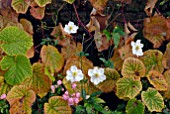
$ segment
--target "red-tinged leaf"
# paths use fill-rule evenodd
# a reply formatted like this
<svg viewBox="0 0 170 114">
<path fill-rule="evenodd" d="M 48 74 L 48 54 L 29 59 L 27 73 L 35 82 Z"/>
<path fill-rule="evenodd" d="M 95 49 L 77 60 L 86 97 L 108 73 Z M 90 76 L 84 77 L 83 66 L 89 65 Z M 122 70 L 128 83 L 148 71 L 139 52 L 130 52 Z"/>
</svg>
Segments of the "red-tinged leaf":
<svg viewBox="0 0 170 114">
<path fill-rule="evenodd" d="M 45 7 L 42 7 L 32 6 L 30 10 L 31 15 L 36 19 L 42 20 L 44 18 L 45 14 Z"/>
<path fill-rule="evenodd" d="M 11 89 L 12 90 L 8 92 L 7 97 L 7 101 L 9 102 L 10 106 L 10 113 L 13 114 L 31 114 L 32 110 L 31 108 L 32 104 L 35 100 L 36 99 L 36 95 L 34 91 L 29 89 L 27 86 L 21 85 L 17 85 L 15 86 Z"/>
<path fill-rule="evenodd" d="M 158 0 L 147 0 L 147 2 L 144 10 L 148 16 L 151 16 L 152 14 L 153 8 L 154 10 L 155 5 Z"/>
<path fill-rule="evenodd" d="M 169 69 L 170 69 L 170 44 L 169 42 L 166 46 L 166 51 L 165 51 L 162 59 L 162 63 L 164 67 L 164 68 Z"/>
<path fill-rule="evenodd" d="M 21 23 L 23 27 L 26 32 L 32 35 L 34 34 L 33 29 L 32 23 L 26 19 L 20 19 L 20 23 Z"/>
</svg>

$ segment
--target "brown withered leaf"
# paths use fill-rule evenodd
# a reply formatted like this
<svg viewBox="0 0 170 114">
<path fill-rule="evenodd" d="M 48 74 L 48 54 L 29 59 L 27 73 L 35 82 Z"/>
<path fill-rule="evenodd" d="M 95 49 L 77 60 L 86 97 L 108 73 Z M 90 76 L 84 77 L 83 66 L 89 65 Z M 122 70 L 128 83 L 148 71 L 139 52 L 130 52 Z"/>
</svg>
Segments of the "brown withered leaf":
<svg viewBox="0 0 170 114">
<path fill-rule="evenodd" d="M 70 69 L 71 66 L 75 65 L 78 67 L 76 68 L 80 68 L 78 69 L 82 68 L 82 72 L 86 75 L 88 74 L 88 69 L 94 68 L 93 67 L 93 63 L 84 56 L 83 57 L 73 56 L 69 58 L 68 58 L 65 65 L 64 69 L 63 74 L 66 75 L 66 71 L 69 69 Z"/>
<path fill-rule="evenodd" d="M 145 6 L 144 10 L 147 15 L 150 16 L 152 15 L 153 7 L 154 9 L 156 2 L 159 0 L 147 0 L 146 6 Z"/>
<path fill-rule="evenodd" d="M 23 27 L 26 32 L 32 35 L 34 34 L 33 29 L 32 23 L 26 19 L 20 19 L 20 23 L 21 23 Z"/>
<path fill-rule="evenodd" d="M 167 92 L 166 90 L 164 93 L 164 98 L 165 98 L 169 99 L 170 97 L 170 69 L 168 70 L 166 70 L 163 75 L 164 75 L 164 77 L 166 81 L 168 84 Z"/>
<path fill-rule="evenodd" d="M 30 58 L 34 57 L 35 50 L 33 45 L 27 52 L 26 55 L 29 59 Z"/>
<path fill-rule="evenodd" d="M 164 38 L 165 34 L 163 34 L 167 31 L 166 22 L 165 18 L 162 16 L 157 15 L 149 18 L 144 19 L 144 25 L 143 34 L 146 39 L 153 43 L 153 47 L 155 48 L 159 48 L 161 46 L 165 39 Z"/>
<path fill-rule="evenodd" d="M 32 16 L 36 19 L 41 20 L 44 18 L 45 14 L 45 7 L 31 6 L 30 12 Z"/>
<path fill-rule="evenodd" d="M 113 51 L 115 52 L 114 53 L 111 59 L 113 61 L 115 69 L 119 71 L 121 71 L 123 63 L 123 60 L 122 60 L 118 51 L 118 49 L 117 49 Z"/>
<path fill-rule="evenodd" d="M 55 37 L 58 42 L 59 45 L 63 46 L 67 46 L 70 42 L 70 38 L 72 38 L 72 35 L 69 34 L 65 32 L 63 27 L 61 23 L 59 23 L 59 25 L 53 28 L 53 30 L 50 35 L 54 37 Z"/>
<path fill-rule="evenodd" d="M 164 68 L 169 69 L 170 69 L 170 44 L 169 42 L 166 46 L 166 51 L 165 51 L 162 59 L 162 63 L 164 67 Z"/>
<path fill-rule="evenodd" d="M 132 49 L 130 44 L 128 44 L 123 46 L 119 49 L 118 50 L 119 54 L 122 60 L 123 60 L 129 57 L 134 57 L 134 55 L 132 53 Z"/>
<path fill-rule="evenodd" d="M 86 26 L 89 32 L 92 32 L 96 30 L 96 29 L 100 29 L 100 25 L 96 18 L 93 16 L 92 17 L 91 15 L 90 20 L 89 22 Z"/>
<path fill-rule="evenodd" d="M 70 57 L 74 56 L 81 52 L 82 50 L 82 44 L 78 42 L 77 44 L 74 42 L 69 42 L 71 43 L 66 46 L 62 47 L 61 52 L 63 56 L 65 59 L 66 60 Z"/>
<path fill-rule="evenodd" d="M 168 84 L 164 78 L 164 76 L 162 75 L 163 74 L 155 70 L 153 70 L 149 71 L 149 72 L 146 76 L 150 83 L 151 84 L 159 91 L 166 91 L 168 88 Z"/>
<path fill-rule="evenodd" d="M 90 1 L 92 5 L 96 10 L 103 11 L 108 1 L 109 0 L 88 0 Z"/>
<path fill-rule="evenodd" d="M 166 38 L 166 40 L 170 41 L 170 18 L 167 18 L 166 21 L 167 31 L 165 32 Z"/>
</svg>

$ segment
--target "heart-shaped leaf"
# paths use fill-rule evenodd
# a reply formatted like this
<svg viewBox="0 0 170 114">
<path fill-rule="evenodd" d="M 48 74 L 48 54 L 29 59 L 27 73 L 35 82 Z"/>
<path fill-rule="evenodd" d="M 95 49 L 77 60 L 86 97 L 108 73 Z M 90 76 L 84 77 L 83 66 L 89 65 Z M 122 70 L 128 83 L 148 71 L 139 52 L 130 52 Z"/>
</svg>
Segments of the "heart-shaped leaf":
<svg viewBox="0 0 170 114">
<path fill-rule="evenodd" d="M 106 68 L 104 73 L 106 76 L 106 80 L 105 80 L 97 85 L 97 89 L 98 87 L 101 91 L 106 93 L 109 92 L 114 91 L 112 90 L 116 87 L 116 83 L 117 81 L 120 77 L 120 75 L 117 71 L 117 70 L 109 68 Z"/>
<path fill-rule="evenodd" d="M 135 98 L 134 98 L 130 100 L 129 100 L 126 106 L 126 114 L 144 114 L 144 111 L 145 107 L 143 103 Z"/>
<path fill-rule="evenodd" d="M 125 60 L 123 64 L 123 66 L 121 72 L 123 76 L 133 76 L 144 77 L 145 75 L 145 67 L 142 61 L 136 58 L 130 57 L 129 57 L 126 59 Z"/>
<path fill-rule="evenodd" d="M 26 13 L 31 2 L 31 0 L 12 0 L 12 6 L 14 10 L 18 13 L 22 13 L 25 14 Z"/>
<path fill-rule="evenodd" d="M 7 56 L 3 57 L 3 58 L 0 64 L 2 69 L 3 70 L 7 70 L 7 71 L 4 76 L 7 83 L 13 85 L 19 84 L 26 78 L 32 76 L 32 71 L 31 64 L 28 58 L 22 55 L 19 55 L 15 57 L 9 56 Z"/>
<path fill-rule="evenodd" d="M 166 46 L 166 51 L 165 51 L 162 59 L 162 63 L 164 67 L 164 68 L 169 69 L 170 69 L 170 44 L 169 42 Z"/>
<path fill-rule="evenodd" d="M 124 77 L 119 79 L 116 84 L 116 88 L 117 92 L 116 90 L 116 95 L 121 99 L 131 99 L 138 95 L 142 89 L 142 84 L 139 77 L 136 78 L 131 76 L 127 76 L 129 77 Z"/>
<path fill-rule="evenodd" d="M 168 87 L 168 85 L 166 81 L 167 80 L 165 80 L 163 75 L 157 71 L 153 70 L 149 71 L 149 73 L 147 74 L 147 78 L 152 85 L 159 91 L 166 91 Z"/>
<path fill-rule="evenodd" d="M 168 84 L 168 88 L 167 91 L 164 92 L 164 98 L 170 99 L 170 69 L 166 71 L 165 70 L 164 74 L 163 74 L 165 79 Z"/>
<path fill-rule="evenodd" d="M 156 111 L 157 112 L 162 112 L 163 107 L 164 109 L 164 104 L 163 97 L 161 95 L 156 89 L 150 87 L 146 90 L 148 91 L 142 91 L 141 96 L 141 98 L 143 102 L 146 106 L 150 112 Z"/>
<path fill-rule="evenodd" d="M 72 114 L 72 111 L 70 106 L 69 106 L 67 101 L 65 100 L 60 96 L 54 96 L 50 98 L 47 104 L 46 102 L 44 105 L 44 113 L 47 114 Z"/>
<path fill-rule="evenodd" d="M 52 0 L 33 0 L 39 5 L 37 6 L 43 7 L 52 2 Z"/>
<path fill-rule="evenodd" d="M 33 71 L 33 76 L 26 79 L 26 80 L 22 83 L 31 89 L 35 91 L 36 94 L 45 93 L 47 93 L 50 89 L 50 85 L 51 87 L 52 82 L 46 74 L 45 76 L 44 66 L 40 63 L 34 63 L 32 67 Z"/>
<path fill-rule="evenodd" d="M 11 90 L 11 91 L 8 92 L 7 97 L 7 101 L 9 102 L 10 106 L 10 113 L 13 114 L 31 114 L 32 110 L 31 108 L 32 104 L 35 100 L 36 99 L 36 95 L 34 91 L 29 89 L 29 88 L 23 85 L 18 85 L 14 86 Z"/>
<path fill-rule="evenodd" d="M 7 52 L 7 54 L 12 56 L 15 55 L 23 54 L 25 55 L 28 49 L 30 49 L 33 44 L 32 38 L 23 30 L 19 29 L 18 27 L 10 26 L 11 27 L 7 27 L 3 29 L 0 33 L 0 41 L 2 42 L 1 47 L 6 54 Z"/>
<path fill-rule="evenodd" d="M 44 45 L 41 49 L 40 55 L 42 59 L 42 63 L 43 62 L 45 66 L 50 67 L 54 67 L 52 68 L 56 71 L 54 72 L 59 72 L 62 68 L 64 64 L 64 60 L 63 56 L 59 53 L 58 49 L 53 46 L 49 45 L 48 46 Z"/>
<path fill-rule="evenodd" d="M 140 58 L 143 62 L 146 68 L 146 74 L 151 70 L 156 70 L 160 72 L 161 74 L 164 70 L 162 63 L 162 57 L 163 55 L 161 51 L 157 50 L 150 50 L 152 49 L 145 51 L 143 56 Z"/>
</svg>

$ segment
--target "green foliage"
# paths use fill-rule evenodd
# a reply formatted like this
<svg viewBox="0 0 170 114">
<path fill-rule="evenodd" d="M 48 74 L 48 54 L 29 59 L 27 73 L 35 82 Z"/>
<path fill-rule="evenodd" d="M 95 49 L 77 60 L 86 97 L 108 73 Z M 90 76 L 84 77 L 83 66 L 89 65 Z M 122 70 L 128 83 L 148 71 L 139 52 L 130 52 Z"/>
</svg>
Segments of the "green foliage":
<svg viewBox="0 0 170 114">
<path fill-rule="evenodd" d="M 3 70 L 7 70 L 7 71 L 4 76 L 7 83 L 13 85 L 19 84 L 23 81 L 28 77 L 31 77 L 33 73 L 32 74 L 32 70 L 30 62 L 28 58 L 22 55 L 19 55 L 15 57 L 9 56 L 4 56 L 2 60 L 1 61 L 0 65 L 2 69 Z"/>
<path fill-rule="evenodd" d="M 28 50 L 32 47 L 33 43 L 31 36 L 27 34 L 24 30 L 19 29 L 18 27 L 10 26 L 11 27 L 7 27 L 3 29 L 0 33 L 0 40 L 2 43 L 0 45 L 3 51 L 9 55 L 11 56 L 18 55 L 25 55 Z"/>
<path fill-rule="evenodd" d="M 145 108 L 144 104 L 140 101 L 134 98 L 134 99 L 129 100 L 126 106 L 126 113 L 129 114 L 144 114 L 144 110 Z"/>
<path fill-rule="evenodd" d="M 111 59 L 107 60 L 104 58 L 99 58 L 104 64 L 105 67 L 114 68 L 114 65 L 113 61 L 109 60 Z"/>
<path fill-rule="evenodd" d="M 0 100 L 0 113 L 3 114 L 10 114 L 9 111 L 9 105 L 6 100 Z"/>
</svg>

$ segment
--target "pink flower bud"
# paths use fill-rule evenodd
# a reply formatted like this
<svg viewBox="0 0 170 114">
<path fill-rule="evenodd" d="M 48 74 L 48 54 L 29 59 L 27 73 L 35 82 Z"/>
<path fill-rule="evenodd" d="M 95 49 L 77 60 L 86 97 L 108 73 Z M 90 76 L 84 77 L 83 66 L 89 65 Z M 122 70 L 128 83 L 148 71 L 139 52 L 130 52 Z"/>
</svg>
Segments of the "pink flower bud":
<svg viewBox="0 0 170 114">
<path fill-rule="evenodd" d="M 68 95 L 68 91 L 64 91 L 66 92 L 63 94 Z"/>
<path fill-rule="evenodd" d="M 77 94 L 74 93 L 70 95 L 72 96 L 73 97 Z"/>
<path fill-rule="evenodd" d="M 73 98 L 69 98 L 68 100 L 68 104 L 71 105 L 75 104 L 74 103 L 74 102 Z"/>
<path fill-rule="evenodd" d="M 76 97 L 79 98 L 80 97 L 80 93 L 78 92 L 76 92 Z"/>
<path fill-rule="evenodd" d="M 73 98 L 74 101 L 77 105 L 79 101 L 79 98 Z"/>
<path fill-rule="evenodd" d="M 64 91 L 64 88 L 62 88 L 61 91 Z"/>
<path fill-rule="evenodd" d="M 51 89 L 52 93 L 55 93 L 55 86 L 53 85 L 51 85 Z"/>
<path fill-rule="evenodd" d="M 2 94 L 0 97 L 0 99 L 6 99 L 6 94 Z"/>
<path fill-rule="evenodd" d="M 64 94 L 63 97 L 64 100 L 68 100 L 69 98 L 69 96 Z"/>
<path fill-rule="evenodd" d="M 75 84 L 77 83 L 73 83 L 72 86 L 73 89 L 75 89 L 77 85 Z"/>
<path fill-rule="evenodd" d="M 59 79 L 57 82 L 57 85 L 61 85 L 62 83 L 61 79 L 60 81 Z"/>
</svg>

